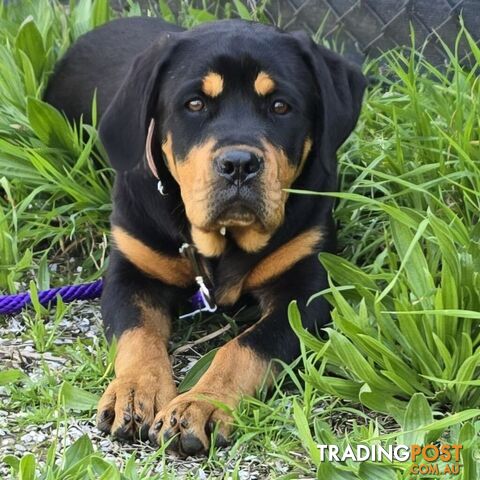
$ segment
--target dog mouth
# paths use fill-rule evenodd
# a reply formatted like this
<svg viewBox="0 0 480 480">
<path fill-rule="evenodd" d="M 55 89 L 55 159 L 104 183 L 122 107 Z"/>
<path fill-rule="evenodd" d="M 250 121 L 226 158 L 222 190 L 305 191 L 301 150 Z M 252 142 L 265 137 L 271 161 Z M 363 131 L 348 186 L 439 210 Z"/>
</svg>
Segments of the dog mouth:
<svg viewBox="0 0 480 480">
<path fill-rule="evenodd" d="M 254 223 L 258 220 L 257 216 L 254 212 L 252 207 L 239 202 L 235 202 L 224 209 L 222 211 L 218 216 L 215 223 L 221 227 L 226 227 L 239 226 L 243 227 L 252 225 Z"/>
</svg>

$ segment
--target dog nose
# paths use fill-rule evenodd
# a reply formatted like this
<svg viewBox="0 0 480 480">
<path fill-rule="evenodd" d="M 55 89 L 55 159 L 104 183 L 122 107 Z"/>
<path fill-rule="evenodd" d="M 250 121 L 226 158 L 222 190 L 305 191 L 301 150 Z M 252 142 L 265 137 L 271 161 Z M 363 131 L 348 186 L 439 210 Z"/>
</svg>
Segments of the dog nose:
<svg viewBox="0 0 480 480">
<path fill-rule="evenodd" d="M 236 185 L 240 185 L 244 183 L 257 175 L 261 169 L 263 161 L 262 157 L 252 152 L 244 150 L 232 150 L 224 153 L 217 157 L 215 161 L 215 167 L 218 174 Z"/>
</svg>

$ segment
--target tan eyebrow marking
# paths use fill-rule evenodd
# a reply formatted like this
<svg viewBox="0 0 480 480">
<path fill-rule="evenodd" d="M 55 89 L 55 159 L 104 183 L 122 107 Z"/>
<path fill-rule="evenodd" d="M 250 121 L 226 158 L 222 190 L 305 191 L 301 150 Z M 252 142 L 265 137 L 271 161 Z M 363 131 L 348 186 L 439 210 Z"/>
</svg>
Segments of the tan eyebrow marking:
<svg viewBox="0 0 480 480">
<path fill-rule="evenodd" d="M 254 83 L 254 89 L 257 94 L 263 96 L 267 95 L 275 89 L 276 85 L 274 81 L 267 72 L 261 71 L 257 76 Z"/>
<path fill-rule="evenodd" d="M 203 93 L 211 97 L 215 97 L 221 94 L 224 88 L 224 84 L 223 77 L 219 74 L 215 72 L 209 72 L 202 80 L 202 89 Z"/>
</svg>

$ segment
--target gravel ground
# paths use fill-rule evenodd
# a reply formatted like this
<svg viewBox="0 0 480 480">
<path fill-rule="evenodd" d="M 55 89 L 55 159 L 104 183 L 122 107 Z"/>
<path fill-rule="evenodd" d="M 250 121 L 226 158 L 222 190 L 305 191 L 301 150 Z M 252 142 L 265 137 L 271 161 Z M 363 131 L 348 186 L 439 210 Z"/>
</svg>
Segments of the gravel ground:
<svg viewBox="0 0 480 480">
<path fill-rule="evenodd" d="M 66 421 L 40 423 L 21 428 L 22 418 L 27 416 L 28 412 L 12 410 L 9 397 L 5 388 L 0 387 L 0 459 L 7 455 L 13 455 L 20 457 L 29 452 L 34 453 L 41 466 L 49 447 L 56 438 L 59 445 L 57 455 L 60 459 L 62 451 L 83 435 L 87 434 L 96 449 L 105 459 L 114 462 L 121 467 L 134 452 L 139 464 L 156 451 L 147 443 L 123 444 L 101 435 L 94 426 L 94 417 L 79 420 L 73 415 Z M 3 369 L 22 369 L 33 381 L 45 375 L 40 363 L 45 362 L 51 371 L 58 374 L 69 368 L 75 368 L 74 363 L 69 359 L 47 353 L 41 354 L 36 351 L 32 340 L 24 340 L 26 328 L 24 320 L 20 314 L 9 318 L 0 324 L 0 361 Z M 98 302 L 76 302 L 58 325 L 61 333 L 55 341 L 56 345 L 74 343 L 78 338 L 85 339 L 89 338 L 97 343 L 102 327 Z M 196 338 L 175 348 L 172 357 L 174 373 L 177 382 L 182 379 L 188 370 L 208 349 L 212 348 L 212 341 L 223 339 L 231 328 L 228 323 L 220 328 L 215 327 L 214 331 L 196 331 Z M 175 468 L 177 478 L 181 479 L 190 474 L 200 479 L 210 477 L 223 477 L 223 471 L 203 471 L 201 458 L 180 459 L 170 454 L 167 461 L 169 470 Z M 267 478 L 271 467 L 264 465 L 260 459 L 254 456 L 243 455 L 240 449 L 237 458 L 243 457 L 239 477 L 247 479 Z M 0 479 L 8 478 L 10 468 L 0 462 Z M 224 471 L 233 470 L 236 462 L 232 460 L 224 465 Z M 289 468 L 279 462 L 275 467 L 280 472 L 286 472 Z M 218 451 L 219 460 L 228 456 L 228 450 Z M 162 472 L 162 462 L 158 461 L 157 471 Z"/>
<path fill-rule="evenodd" d="M 61 458 L 63 450 L 85 434 L 91 439 L 94 449 L 106 459 L 120 466 L 124 465 L 134 452 L 137 463 L 144 464 L 156 452 L 148 443 L 124 444 L 99 434 L 94 423 L 94 415 L 90 418 L 72 413 L 67 420 L 40 422 L 23 427 L 29 412 L 13 410 L 6 389 L 0 386 L 0 479 L 8 479 L 9 469 L 1 460 L 5 455 L 23 456 L 27 452 L 33 453 L 41 465 L 53 440 L 58 440 L 57 457 Z M 245 319 L 252 313 L 245 311 L 235 316 L 237 323 L 227 321 L 220 316 L 198 321 L 181 323 L 171 345 L 171 356 L 175 380 L 179 383 L 191 367 L 203 354 L 222 343 L 246 327 Z M 32 340 L 27 339 L 25 321 L 20 313 L 0 323 L 0 363 L 3 369 L 20 369 L 33 380 L 40 379 L 45 375 L 45 366 L 60 379 L 63 371 L 78 367 L 72 359 L 47 353 L 41 354 L 36 351 Z M 218 451 L 217 459 L 224 462 L 220 471 L 209 463 L 208 471 L 204 470 L 205 461 L 203 457 L 182 459 L 169 454 L 166 464 L 169 471 L 175 469 L 175 478 L 181 479 L 193 474 L 197 479 L 224 478 L 224 472 L 234 470 L 236 462 L 241 459 L 239 473 L 240 479 L 270 479 L 272 470 L 279 475 L 289 473 L 290 467 L 283 462 L 270 457 L 267 464 L 264 459 L 248 453 L 247 446 L 241 445 L 234 459 L 228 460 L 228 449 Z M 99 303 L 90 301 L 74 303 L 58 326 L 59 333 L 55 340 L 56 345 L 72 344 L 81 339 L 88 339 L 95 345 L 101 337 L 102 330 Z M 329 420 L 335 432 L 341 436 L 352 429 L 353 424 L 362 425 L 366 419 L 344 411 L 333 414 Z M 387 432 L 399 428 L 391 418 L 374 415 Z M 165 465 L 161 460 L 157 460 L 156 471 L 161 472 Z M 303 452 L 288 452 L 293 457 L 303 457 Z M 327 404 L 318 408 L 329 408 Z M 348 405 L 360 409 L 360 406 Z"/>
</svg>

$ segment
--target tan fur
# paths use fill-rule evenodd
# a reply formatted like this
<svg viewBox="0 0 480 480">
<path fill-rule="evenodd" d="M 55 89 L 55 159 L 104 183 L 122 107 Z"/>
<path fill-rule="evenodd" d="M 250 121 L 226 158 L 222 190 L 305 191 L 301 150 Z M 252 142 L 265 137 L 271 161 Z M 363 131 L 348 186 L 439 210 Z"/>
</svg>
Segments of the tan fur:
<svg viewBox="0 0 480 480">
<path fill-rule="evenodd" d="M 226 246 L 226 241 L 225 237 L 221 235 L 218 231 L 214 231 L 210 232 L 192 226 L 191 233 L 193 242 L 198 250 L 201 254 L 207 257 L 218 257 L 224 250 Z"/>
<path fill-rule="evenodd" d="M 183 202 L 185 206 L 186 214 L 191 224 L 198 228 L 206 228 L 207 214 L 209 207 L 208 201 L 212 194 L 214 178 L 213 175 L 213 147 L 215 144 L 215 139 L 208 139 L 202 144 L 193 147 L 185 159 L 175 159 L 172 150 L 172 139 L 170 131 L 162 147 L 165 154 L 170 171 L 179 185 Z"/>
<path fill-rule="evenodd" d="M 276 86 L 274 81 L 267 72 L 261 71 L 257 76 L 254 82 L 254 89 L 257 94 L 261 96 L 265 96 L 273 92 Z"/>
<path fill-rule="evenodd" d="M 157 363 L 160 367 L 163 365 L 169 365 L 169 360 L 166 348 L 168 337 L 163 335 L 162 331 L 169 330 L 169 325 L 143 325 L 124 332 L 119 339 L 117 346 L 117 354 L 115 362 L 115 371 L 117 376 L 124 375 L 132 370 L 136 375 L 141 371 L 145 370 L 148 365 L 155 371 L 158 370 Z"/>
<path fill-rule="evenodd" d="M 215 140 L 209 139 L 192 149 L 185 159 L 176 162 L 172 150 L 172 139 L 170 131 L 162 147 L 170 170 L 179 185 L 187 216 L 192 225 L 192 236 L 200 252 L 206 256 L 213 257 L 218 256 L 224 251 L 226 244 L 225 238 L 208 223 L 209 198 L 212 198 L 215 179 L 213 168 L 213 157 L 222 154 L 224 150 L 235 148 L 246 150 L 264 157 L 264 170 L 262 177 L 264 195 L 265 225 L 261 224 L 253 218 L 223 220 L 220 226 L 226 226 L 239 247 L 248 252 L 255 252 L 264 248 L 277 228 L 283 223 L 286 202 L 288 195 L 286 191 L 291 185 L 300 172 L 289 161 L 284 151 L 263 139 L 263 150 L 247 145 L 233 145 L 213 151 Z M 302 154 L 301 168 L 311 148 L 311 140 L 306 138 Z"/>
<path fill-rule="evenodd" d="M 185 287 L 191 285 L 194 281 L 194 274 L 190 262 L 186 259 L 179 256 L 173 257 L 154 250 L 118 226 L 112 226 L 112 238 L 117 248 L 122 252 L 124 256 L 138 268 L 148 275 L 170 285 Z"/>
<path fill-rule="evenodd" d="M 233 305 L 245 291 L 253 290 L 264 285 L 269 281 L 275 279 L 290 268 L 296 263 L 314 252 L 316 247 L 322 238 L 322 234 L 319 229 L 314 228 L 299 235 L 280 247 L 268 256 L 263 259 L 249 272 L 242 278 L 240 278 L 231 284 L 223 285 L 216 291 L 216 300 L 219 305 Z M 262 299 L 261 308 L 264 316 L 269 314 L 272 309 L 272 302 Z"/>
<path fill-rule="evenodd" d="M 300 175 L 303 170 L 304 166 L 312 147 L 313 143 L 313 141 L 308 137 L 306 137 L 303 148 L 302 152 L 301 161 L 296 173 L 295 177 L 296 179 Z"/>
<path fill-rule="evenodd" d="M 313 253 L 316 247 L 322 238 L 322 232 L 317 228 L 313 228 L 295 237 L 280 247 L 274 252 L 259 262 L 248 275 L 244 283 L 244 289 L 251 290 L 260 287 L 269 281 L 279 276 L 290 268 L 299 261 Z"/>
<path fill-rule="evenodd" d="M 227 439 L 230 429 L 231 417 L 223 410 L 215 405 L 212 400 L 234 408 L 243 395 L 254 395 L 256 391 L 262 384 L 264 380 L 269 384 L 274 380 L 271 376 L 266 377 L 268 370 L 269 362 L 257 356 L 253 350 L 240 344 L 235 338 L 219 349 L 207 371 L 190 391 L 180 395 L 173 400 L 157 415 L 154 424 L 163 420 L 163 428 L 157 432 L 160 441 L 167 431 L 169 438 L 179 432 L 182 436 L 193 435 L 201 441 L 203 448 L 207 451 L 210 440 L 205 433 L 209 421 L 220 422 L 219 432 Z"/>
<path fill-rule="evenodd" d="M 268 213 L 269 223 L 266 230 L 272 234 L 283 222 L 285 210 L 285 204 L 289 194 L 283 190 L 290 187 L 295 178 L 296 170 L 294 166 L 290 164 L 286 155 L 282 149 L 276 147 L 264 140 L 263 144 L 265 152 L 265 171 L 263 175 L 265 198 L 265 207 Z"/>
<path fill-rule="evenodd" d="M 252 349 L 241 345 L 237 339 L 234 339 L 229 342 L 219 349 L 207 371 L 189 393 L 195 393 L 210 394 L 215 398 L 223 398 L 232 406 L 239 400 L 242 395 L 254 395 L 258 387 L 261 386 L 268 368 L 269 362 L 256 355 Z"/>
<path fill-rule="evenodd" d="M 97 409 L 97 425 L 101 430 L 114 432 L 121 431 L 131 437 L 136 436 L 143 425 L 151 425 L 157 412 L 176 396 L 176 389 L 172 375 L 170 362 L 167 350 L 168 337 L 170 332 L 170 320 L 167 314 L 161 310 L 150 307 L 141 302 L 137 302 L 141 312 L 141 324 L 137 327 L 123 332 L 117 344 L 117 353 L 115 361 L 115 371 L 116 377 L 109 385 L 99 402 Z M 110 412 L 109 416 L 105 417 L 103 412 Z"/>
<path fill-rule="evenodd" d="M 216 97 L 222 93 L 224 86 L 224 82 L 223 78 L 220 74 L 213 72 L 209 72 L 202 80 L 202 92 L 206 95 L 212 97 Z"/>
<path fill-rule="evenodd" d="M 260 250 L 266 246 L 271 237 L 271 233 L 257 230 L 253 228 L 232 228 L 231 231 L 237 245 L 245 251 L 250 252 L 255 252 Z"/>
</svg>

